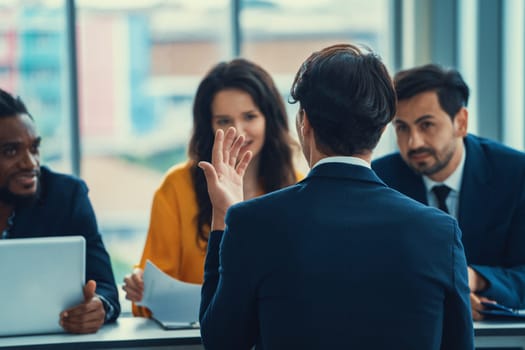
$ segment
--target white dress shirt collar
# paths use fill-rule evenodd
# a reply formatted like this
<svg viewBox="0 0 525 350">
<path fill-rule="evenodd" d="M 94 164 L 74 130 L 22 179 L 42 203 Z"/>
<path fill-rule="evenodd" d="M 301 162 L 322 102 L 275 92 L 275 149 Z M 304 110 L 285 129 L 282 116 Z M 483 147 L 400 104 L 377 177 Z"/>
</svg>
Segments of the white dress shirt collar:
<svg viewBox="0 0 525 350">
<path fill-rule="evenodd" d="M 326 157 L 318 161 L 312 168 L 312 169 L 317 166 L 322 164 L 329 163 L 343 163 L 371 168 L 371 164 L 366 161 L 362 159 L 357 157 L 347 156 L 333 156 L 331 157 Z"/>
</svg>

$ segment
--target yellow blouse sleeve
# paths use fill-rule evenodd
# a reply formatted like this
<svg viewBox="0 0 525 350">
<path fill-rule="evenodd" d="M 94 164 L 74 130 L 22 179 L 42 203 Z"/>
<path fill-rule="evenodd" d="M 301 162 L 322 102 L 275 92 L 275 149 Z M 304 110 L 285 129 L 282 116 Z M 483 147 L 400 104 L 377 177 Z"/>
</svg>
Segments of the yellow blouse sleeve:
<svg viewBox="0 0 525 350">
<path fill-rule="evenodd" d="M 181 249 L 181 240 L 180 235 L 181 227 L 180 206 L 179 199 L 175 190 L 176 184 L 172 184 L 167 178 L 156 192 L 154 196 L 151 212 L 149 228 L 142 256 L 139 267 L 144 269 L 147 260 L 151 261 L 160 269 L 176 279 L 179 275 Z M 133 304 L 132 309 L 134 315 L 138 316 L 151 317 L 150 311 L 145 308 L 137 306 Z"/>
</svg>

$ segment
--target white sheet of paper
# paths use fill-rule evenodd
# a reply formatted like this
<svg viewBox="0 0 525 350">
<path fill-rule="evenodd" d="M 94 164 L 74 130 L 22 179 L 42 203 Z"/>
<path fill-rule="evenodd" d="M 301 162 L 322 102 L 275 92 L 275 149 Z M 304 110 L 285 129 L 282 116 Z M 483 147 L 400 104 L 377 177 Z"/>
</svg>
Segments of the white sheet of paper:
<svg viewBox="0 0 525 350">
<path fill-rule="evenodd" d="M 192 326 L 198 323 L 198 318 L 201 296 L 201 285 L 182 282 L 166 274 L 157 267 L 151 261 L 147 260 L 143 275 L 144 285 L 144 295 L 142 301 L 136 304 L 147 307 L 152 313 L 154 318 L 168 328 L 172 325 L 174 329 L 181 325 Z"/>
</svg>

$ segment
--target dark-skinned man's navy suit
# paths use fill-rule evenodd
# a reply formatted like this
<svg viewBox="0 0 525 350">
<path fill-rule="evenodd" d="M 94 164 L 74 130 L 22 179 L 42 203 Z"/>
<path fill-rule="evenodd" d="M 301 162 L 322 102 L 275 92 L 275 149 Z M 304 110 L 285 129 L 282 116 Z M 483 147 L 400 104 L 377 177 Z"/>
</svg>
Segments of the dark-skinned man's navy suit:
<svg viewBox="0 0 525 350">
<path fill-rule="evenodd" d="M 489 287 L 478 294 L 513 308 L 525 308 L 525 154 L 489 140 L 469 135 L 464 138 L 466 156 L 459 198 L 458 222 L 463 234 L 462 240 L 468 263 L 489 282 Z M 373 168 L 385 183 L 397 190 L 422 203 L 427 204 L 426 190 L 422 178 L 409 168 L 398 153 L 383 157 L 373 162 Z"/>
<path fill-rule="evenodd" d="M 72 176 L 56 173 L 43 166 L 41 170 L 40 185 L 40 196 L 35 203 L 15 209 L 14 225 L 10 231 L 9 238 L 21 238 L 78 235 L 82 235 L 86 241 L 86 280 L 95 280 L 97 284 L 96 293 L 104 298 L 106 302 L 111 304 L 112 312 L 105 322 L 111 322 L 116 320 L 120 313 L 120 306 L 118 296 L 118 292 L 111 267 L 110 258 L 105 248 L 97 226 L 95 215 L 88 196 L 88 188 L 82 180 Z M 38 261 L 35 261 L 35 269 L 38 265 Z"/>
<path fill-rule="evenodd" d="M 473 349 L 473 339 L 466 262 L 460 238 L 461 233 L 455 220 L 436 209 L 427 207 L 389 188 L 367 167 L 338 162 L 319 164 L 298 184 L 231 207 L 227 214 L 225 231 L 211 231 L 206 260 L 200 319 L 203 343 L 207 349 L 249 349 L 255 344 L 257 349 L 426 349 Z"/>
</svg>

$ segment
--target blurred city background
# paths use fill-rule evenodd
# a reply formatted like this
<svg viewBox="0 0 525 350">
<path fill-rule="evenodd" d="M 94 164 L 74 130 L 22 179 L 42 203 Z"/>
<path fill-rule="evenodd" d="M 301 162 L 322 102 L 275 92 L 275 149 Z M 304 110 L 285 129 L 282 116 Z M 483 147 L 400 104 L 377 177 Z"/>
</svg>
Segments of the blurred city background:
<svg viewBox="0 0 525 350">
<path fill-rule="evenodd" d="M 170 1 L 104 1 L 86 0 L 77 2 L 76 16 L 81 159 L 81 177 L 87 182 L 104 240 L 110 252 L 117 280 L 121 281 L 139 259 L 147 230 L 152 196 L 164 173 L 169 167 L 186 159 L 186 147 L 191 130 L 193 97 L 199 81 L 215 63 L 232 58 L 231 5 L 227 0 L 201 1 L 174 0 Z M 43 139 L 43 163 L 58 171 L 71 172 L 69 134 L 65 2 L 61 1 L 6 1 L 0 8 L 0 87 L 21 96 L 36 120 Z M 311 52 L 332 43 L 352 41 L 365 44 L 380 52 L 388 63 L 388 0 L 355 0 L 293 1 L 248 0 L 240 2 L 240 24 L 243 42 L 241 55 L 257 62 L 271 72 L 286 100 L 294 75 L 300 64 Z M 293 123 L 296 106 L 289 104 L 289 117 Z"/>
</svg>

